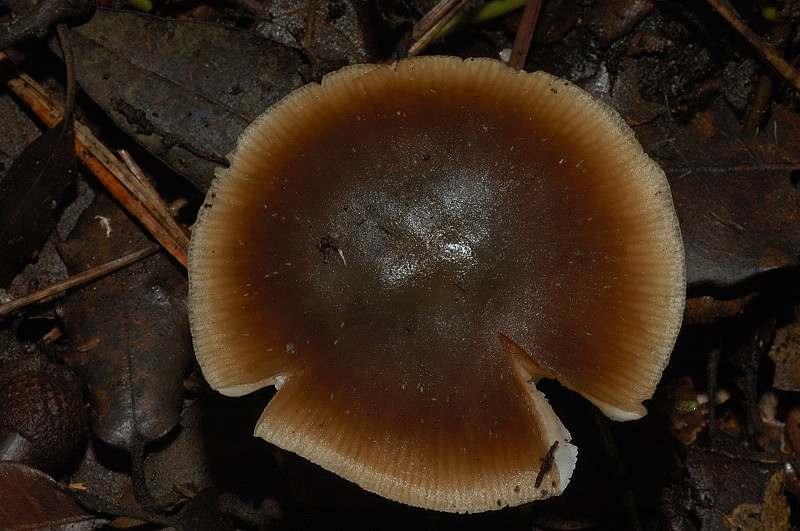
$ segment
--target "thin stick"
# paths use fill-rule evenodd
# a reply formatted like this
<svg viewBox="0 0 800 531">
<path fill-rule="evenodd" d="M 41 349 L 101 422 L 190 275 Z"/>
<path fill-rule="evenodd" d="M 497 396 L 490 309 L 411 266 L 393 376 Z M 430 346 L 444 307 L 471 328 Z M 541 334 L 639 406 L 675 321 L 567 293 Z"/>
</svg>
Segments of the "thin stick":
<svg viewBox="0 0 800 531">
<path fill-rule="evenodd" d="M 414 25 L 411 36 L 413 41 L 408 50 L 409 57 L 419 54 L 434 38 L 445 25 L 457 14 L 460 9 L 466 5 L 466 0 L 441 0 L 421 19 Z"/>
<path fill-rule="evenodd" d="M 504 15 L 522 7 L 527 3 L 527 0 L 490 0 L 490 1 L 476 8 L 472 9 L 462 10 L 454 16 L 436 36 L 434 40 L 438 40 L 461 30 Z"/>
<path fill-rule="evenodd" d="M 137 181 L 130 183 L 129 188 L 137 190 L 136 196 L 141 199 L 145 199 L 144 204 L 176 241 L 182 242 L 186 245 L 188 251 L 188 239 L 189 231 L 181 225 L 172 217 L 169 207 L 154 187 L 152 182 L 139 166 L 134 160 L 127 150 L 121 149 L 117 153 Z"/>
<path fill-rule="evenodd" d="M 511 56 L 508 65 L 518 70 L 523 69 L 526 61 L 532 39 L 541 9 L 542 5 L 542 0 L 529 0 L 524 9 L 521 22 L 517 31 L 512 49 Z"/>
<path fill-rule="evenodd" d="M 98 179 L 121 204 L 129 212 L 134 216 L 173 257 L 185 267 L 188 262 L 188 249 L 189 239 L 184 233 L 173 230 L 169 232 L 151 211 L 153 204 L 135 195 L 141 191 L 138 179 L 103 145 L 98 141 L 84 125 L 76 121 L 76 149 L 80 158 Z"/>
<path fill-rule="evenodd" d="M 773 91 L 776 84 L 776 72 L 772 69 L 764 69 L 759 75 L 759 80 L 747 114 L 743 122 L 743 126 L 745 130 L 756 132 L 763 126 L 773 95 Z M 786 41 L 794 24 L 792 14 L 800 4 L 797 0 L 791 0 L 786 2 L 779 14 L 775 23 L 767 36 L 766 43 L 782 55 L 785 51 Z"/>
<path fill-rule="evenodd" d="M 749 27 L 746 22 L 733 7 L 728 0 L 707 0 L 709 4 L 739 32 L 775 70 L 781 76 L 798 90 L 800 90 L 800 73 L 793 67 L 773 48 L 764 43 L 760 36 Z"/>
<path fill-rule="evenodd" d="M 91 133 L 89 129 L 78 121 L 74 121 L 76 152 L 79 158 L 129 213 L 141 223 L 144 227 L 173 257 L 185 267 L 188 261 L 188 249 L 189 239 L 177 223 L 169 216 L 161 215 L 158 205 L 154 203 L 141 183 L 123 163 Z M 29 76 L 23 73 L 17 73 L 15 77 L 10 77 L 7 81 L 7 86 L 49 127 L 54 127 L 63 117 L 63 108 L 48 92 Z M 5 68 L 12 68 L 10 61 L 5 61 L 6 56 L 0 52 L 0 60 Z"/>
<path fill-rule="evenodd" d="M 4 316 L 32 304 L 38 303 L 67 290 L 84 284 L 127 266 L 152 255 L 159 251 L 159 247 L 154 245 L 92 268 L 52 284 L 44 288 L 15 299 L 4 304 L 0 304 L 0 317 Z"/>
</svg>

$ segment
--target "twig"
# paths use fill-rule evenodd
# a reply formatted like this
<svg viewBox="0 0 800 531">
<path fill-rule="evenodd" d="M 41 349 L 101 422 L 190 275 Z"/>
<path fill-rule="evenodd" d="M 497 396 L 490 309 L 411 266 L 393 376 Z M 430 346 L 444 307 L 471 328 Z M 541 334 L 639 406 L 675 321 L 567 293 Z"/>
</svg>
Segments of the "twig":
<svg viewBox="0 0 800 531">
<path fill-rule="evenodd" d="M 556 440 L 550 447 L 545 457 L 539 459 L 542 463 L 542 464 L 535 480 L 534 487 L 539 489 L 546 474 L 551 470 L 554 459 L 554 455 L 560 441 Z"/>
<path fill-rule="evenodd" d="M 135 175 L 79 121 L 74 121 L 76 152 L 79 158 L 127 211 L 141 223 L 144 227 L 177 261 L 186 267 L 187 261 L 189 238 L 167 212 L 164 216 L 158 204 L 154 203 Z M 23 73 L 13 73 L 6 82 L 8 87 L 49 127 L 54 127 L 61 119 L 64 112 L 63 108 L 48 92 L 29 76 Z M 4 54 L 0 52 L 0 60 L 5 68 L 12 69 L 13 66 Z"/>
<path fill-rule="evenodd" d="M 188 239 L 189 233 L 188 229 L 177 223 L 171 214 L 170 208 L 153 186 L 152 182 L 134 160 L 127 150 L 118 150 L 118 154 L 136 180 L 128 184 L 130 190 L 135 190 L 135 194 L 144 204 L 175 241 L 182 242 L 188 246 Z"/>
<path fill-rule="evenodd" d="M 775 75 L 771 70 L 761 72 L 749 110 L 743 124 L 743 128 L 748 131 L 758 131 L 762 126 L 766 117 L 772 98 L 775 81 Z"/>
<path fill-rule="evenodd" d="M 708 400 L 708 407 L 707 422 L 709 439 L 713 441 L 717 436 L 718 431 L 716 421 L 716 401 L 718 386 L 719 367 L 721 358 L 721 350 L 719 347 L 713 349 L 709 354 L 706 363 L 707 390 Z"/>
<path fill-rule="evenodd" d="M 760 36 L 749 27 L 746 22 L 733 7 L 728 0 L 707 0 L 709 4 L 739 32 L 776 71 L 781 76 L 798 90 L 800 90 L 800 73 L 785 60 L 781 56 L 775 49 L 764 43 Z"/>
<path fill-rule="evenodd" d="M 138 435 L 138 430 L 137 426 L 138 420 L 138 415 L 133 415 L 133 421 L 131 424 L 131 429 L 132 443 L 129 449 L 131 460 L 131 478 L 134 497 L 139 504 L 146 507 L 154 507 L 155 503 L 147 485 L 144 467 L 145 454 L 144 443 Z"/>
<path fill-rule="evenodd" d="M 458 13 L 449 21 L 435 37 L 434 40 L 440 39 L 464 29 L 504 15 L 522 7 L 526 4 L 527 0 L 492 0 L 474 9 L 468 10 L 463 10 Z"/>
<path fill-rule="evenodd" d="M 773 317 L 757 327 L 749 341 L 743 346 L 744 354 L 744 380 L 743 384 L 745 408 L 745 424 L 747 434 L 751 442 L 755 442 L 758 436 L 763 433 L 764 428 L 759 406 L 759 391 L 758 387 L 761 363 L 762 359 L 771 348 L 775 330 L 775 318 Z"/>
<path fill-rule="evenodd" d="M 776 75 L 772 69 L 766 69 L 759 74 L 759 79 L 751 105 L 743 124 L 744 129 L 751 131 L 757 131 L 763 126 L 772 97 Z M 793 23 L 791 14 L 796 8 L 797 0 L 786 1 L 786 3 L 778 16 L 778 21 L 772 28 L 769 34 L 767 42 L 778 53 L 783 54 L 787 37 L 791 30 Z"/>
<path fill-rule="evenodd" d="M 511 56 L 508 63 L 512 68 L 519 70 L 523 68 L 525 64 L 532 39 L 542 5 L 542 0 L 529 0 L 525 7 L 519 27 L 517 31 L 512 49 Z"/>
<path fill-rule="evenodd" d="M 139 181 L 125 166 L 80 123 L 76 121 L 76 140 L 83 144 L 77 148 L 81 159 L 98 179 L 123 206 L 126 210 L 136 217 L 161 245 L 179 262 L 185 267 L 188 262 L 188 250 L 189 238 L 179 230 L 167 230 L 150 211 L 155 205 L 139 198 L 136 194 L 142 189 L 138 186 Z"/>
<path fill-rule="evenodd" d="M 420 53 L 434 38 L 445 25 L 457 14 L 460 9 L 466 5 L 466 0 L 440 0 L 428 13 L 413 26 L 411 35 L 412 43 L 408 50 L 408 56 L 414 56 Z"/>
<path fill-rule="evenodd" d="M 53 296 L 101 277 L 152 255 L 159 251 L 159 247 L 154 245 L 122 257 L 92 268 L 52 284 L 44 288 L 15 299 L 0 305 L 0 317 L 23 308 L 29 305 L 41 302 Z"/>
</svg>

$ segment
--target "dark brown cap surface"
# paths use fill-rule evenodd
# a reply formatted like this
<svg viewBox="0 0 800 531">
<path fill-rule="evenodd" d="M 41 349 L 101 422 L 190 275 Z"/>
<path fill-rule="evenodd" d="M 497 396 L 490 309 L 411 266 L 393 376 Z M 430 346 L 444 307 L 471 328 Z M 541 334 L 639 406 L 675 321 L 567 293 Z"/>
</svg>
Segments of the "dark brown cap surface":
<svg viewBox="0 0 800 531">
<path fill-rule="evenodd" d="M 560 494 L 574 468 L 576 448 L 534 382 L 549 376 L 584 395 L 615 420 L 640 418 L 668 359 L 680 324 L 685 286 L 682 244 L 666 178 L 615 112 L 567 82 L 542 73 L 517 72 L 494 60 L 423 57 L 401 61 L 395 71 L 385 66 L 351 66 L 293 93 L 258 119 L 243 133 L 228 169 L 218 176 L 200 213 L 190 249 L 190 315 L 197 357 L 211 386 L 226 394 L 239 395 L 273 383 L 280 388 L 255 428 L 257 434 L 379 494 L 406 503 L 446 511 L 477 512 Z M 541 463 L 553 447 L 551 466 L 540 475 Z"/>
</svg>

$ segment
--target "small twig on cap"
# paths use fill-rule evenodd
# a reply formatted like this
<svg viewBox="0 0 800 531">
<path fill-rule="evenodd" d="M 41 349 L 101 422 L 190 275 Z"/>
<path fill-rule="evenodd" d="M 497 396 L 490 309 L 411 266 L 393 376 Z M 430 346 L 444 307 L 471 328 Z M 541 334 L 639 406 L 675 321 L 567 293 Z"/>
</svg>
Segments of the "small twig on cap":
<svg viewBox="0 0 800 531">
<path fill-rule="evenodd" d="M 552 444 L 544 458 L 539 458 L 542 464 L 536 478 L 534 486 L 535 488 L 539 488 L 541 485 L 545 475 L 551 470 L 554 458 L 554 454 L 560 441 L 556 440 Z"/>
<path fill-rule="evenodd" d="M 512 68 L 519 70 L 524 67 L 541 8 L 542 4 L 542 0 L 529 0 L 524 9 L 521 22 L 516 34 L 512 50 L 511 56 L 508 63 Z"/>
<path fill-rule="evenodd" d="M 152 214 L 160 209 L 146 196 L 141 197 L 137 195 L 143 190 L 134 174 L 80 122 L 74 121 L 76 151 L 79 158 L 126 210 L 142 224 L 145 228 L 177 261 L 186 267 L 188 260 L 188 238 L 182 229 L 175 230 L 171 223 L 165 226 L 159 216 Z M 64 113 L 63 107 L 42 87 L 28 75 L 15 72 L 13 66 L 4 53 L 0 52 L 0 62 L 3 68 L 12 71 L 6 81 L 7 86 L 50 128 L 58 124 Z"/>
<path fill-rule="evenodd" d="M 728 0 L 707 0 L 709 4 L 739 32 L 776 71 L 781 76 L 798 90 L 800 90 L 800 73 L 790 64 L 773 48 L 765 43 L 759 35 L 748 26 L 746 22 L 738 13 Z"/>
<path fill-rule="evenodd" d="M 0 305 L 0 317 L 21 309 L 27 306 L 41 302 L 67 290 L 87 283 L 152 255 L 161 249 L 157 246 L 153 245 L 148 247 L 69 277 L 44 288 L 15 299 Z"/>
</svg>

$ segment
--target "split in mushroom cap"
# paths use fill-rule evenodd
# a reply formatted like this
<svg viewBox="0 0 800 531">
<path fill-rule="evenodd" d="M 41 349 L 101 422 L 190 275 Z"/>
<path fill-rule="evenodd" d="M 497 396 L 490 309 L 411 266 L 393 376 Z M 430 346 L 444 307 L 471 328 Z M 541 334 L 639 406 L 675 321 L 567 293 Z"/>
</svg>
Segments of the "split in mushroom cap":
<svg viewBox="0 0 800 531">
<path fill-rule="evenodd" d="M 256 435 L 303 456 L 375 493 L 412 505 L 446 511 L 477 512 L 561 494 L 573 472 L 577 452 L 568 433 L 534 383 L 551 377 L 588 398 L 612 419 L 629 420 L 646 414 L 641 402 L 651 396 L 672 349 L 681 321 L 685 284 L 682 243 L 668 185 L 662 170 L 644 154 L 629 128 L 614 111 L 571 84 L 544 73 L 520 73 L 495 60 L 421 56 L 390 66 L 351 66 L 292 93 L 246 128 L 226 170 L 220 171 L 199 214 L 190 249 L 190 316 L 197 358 L 212 388 L 236 396 L 273 384 L 279 389 L 256 425 Z"/>
</svg>

